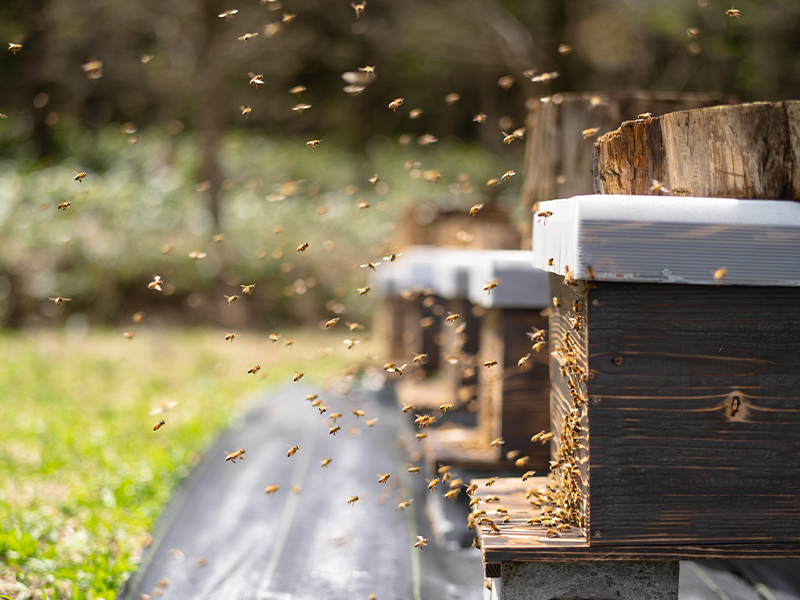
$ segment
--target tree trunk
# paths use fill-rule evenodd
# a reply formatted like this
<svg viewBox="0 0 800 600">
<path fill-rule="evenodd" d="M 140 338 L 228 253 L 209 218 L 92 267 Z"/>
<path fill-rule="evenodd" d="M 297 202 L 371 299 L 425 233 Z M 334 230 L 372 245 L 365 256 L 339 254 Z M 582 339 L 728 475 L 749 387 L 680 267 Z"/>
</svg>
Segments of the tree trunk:
<svg viewBox="0 0 800 600">
<path fill-rule="evenodd" d="M 615 130 L 623 120 L 636 118 L 641 113 L 649 112 L 655 117 L 678 110 L 727 104 L 727 99 L 704 94 L 682 94 L 639 92 L 598 93 L 584 92 L 582 93 L 556 94 L 547 103 L 535 98 L 528 99 L 526 170 L 521 201 L 529 212 L 541 201 L 594 193 L 592 144 L 598 136 Z M 529 248 L 532 220 L 528 219 L 522 242 Z M 592 128 L 599 130 L 587 139 L 583 138 L 583 131 Z"/>
<path fill-rule="evenodd" d="M 595 189 L 597 193 L 638 195 L 660 193 L 684 196 L 750 199 L 800 200 L 800 101 L 744 104 L 678 112 L 651 119 L 642 119 L 623 123 L 619 129 L 600 138 L 594 148 Z M 662 184 L 660 192 L 654 188 L 654 179 Z"/>
</svg>

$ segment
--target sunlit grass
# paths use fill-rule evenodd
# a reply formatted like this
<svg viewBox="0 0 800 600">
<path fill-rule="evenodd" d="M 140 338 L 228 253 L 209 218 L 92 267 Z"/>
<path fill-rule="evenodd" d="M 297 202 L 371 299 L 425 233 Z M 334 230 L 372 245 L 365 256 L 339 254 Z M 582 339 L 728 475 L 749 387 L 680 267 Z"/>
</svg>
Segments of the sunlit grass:
<svg viewBox="0 0 800 600">
<path fill-rule="evenodd" d="M 0 332 L 0 415 L 4 430 L 0 446 L 0 593 L 23 598 L 40 597 L 112 598 L 133 569 L 170 494 L 219 431 L 232 422 L 257 395 L 277 385 L 291 384 L 294 371 L 305 371 L 304 382 L 322 386 L 353 360 L 364 357 L 364 350 L 354 354 L 340 350 L 348 331 L 299 331 L 283 335 L 273 344 L 264 333 L 242 331 L 233 342 L 224 342 L 224 330 L 157 330 L 141 329 L 131 341 L 116 332 L 104 331 L 75 336 L 60 332 Z M 152 414 L 162 402 L 178 404 L 163 415 Z M 246 374 L 249 365 L 263 364 L 257 375 Z M 153 432 L 153 424 L 163 418 L 167 424 Z M 291 348 L 284 343 L 291 335 L 295 340 Z"/>
</svg>

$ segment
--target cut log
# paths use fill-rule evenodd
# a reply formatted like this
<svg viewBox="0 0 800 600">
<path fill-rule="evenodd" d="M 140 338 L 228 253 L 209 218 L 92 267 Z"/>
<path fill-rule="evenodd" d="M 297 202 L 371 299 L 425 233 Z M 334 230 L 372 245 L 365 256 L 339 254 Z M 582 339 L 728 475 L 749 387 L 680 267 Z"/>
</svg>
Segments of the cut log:
<svg viewBox="0 0 800 600">
<path fill-rule="evenodd" d="M 528 100 L 527 134 L 525 179 L 522 192 L 522 202 L 528 213 L 537 202 L 592 193 L 594 188 L 593 172 L 593 143 L 600 135 L 616 130 L 623 121 L 636 118 L 639 114 L 648 113 L 655 117 L 671 112 L 730 103 L 728 98 L 703 94 L 683 94 L 638 92 L 586 93 L 556 94 L 546 102 L 534 97 Z M 530 223 L 526 223 L 529 230 L 522 232 L 522 239 L 526 249 L 530 243 Z M 583 132 L 595 128 L 596 132 L 584 139 Z"/>
<path fill-rule="evenodd" d="M 756 103 L 681 111 L 650 119 L 639 119 L 623 123 L 620 128 L 601 137 L 594 146 L 595 193 L 644 195 L 644 194 L 667 193 L 684 196 L 753 199 L 800 200 L 800 101 Z M 654 185 L 654 180 L 663 184 L 661 189 Z"/>
</svg>

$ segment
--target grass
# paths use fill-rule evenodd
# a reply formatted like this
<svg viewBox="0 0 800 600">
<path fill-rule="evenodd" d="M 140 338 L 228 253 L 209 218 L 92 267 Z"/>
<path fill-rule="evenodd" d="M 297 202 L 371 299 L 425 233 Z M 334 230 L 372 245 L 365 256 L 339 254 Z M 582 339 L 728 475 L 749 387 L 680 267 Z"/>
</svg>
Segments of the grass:
<svg viewBox="0 0 800 600">
<path fill-rule="evenodd" d="M 273 386 L 291 383 L 293 371 L 305 371 L 307 381 L 320 385 L 338 374 L 351 358 L 338 349 L 347 331 L 296 331 L 294 347 L 285 346 L 286 334 L 275 344 L 262 334 L 244 332 L 231 343 L 225 343 L 223 330 L 140 330 L 132 341 L 117 332 L 92 330 L 88 332 L 0 331 L 0 392 L 4 430 L 0 445 L 0 591 L 15 598 L 112 598 L 135 567 L 142 550 L 150 541 L 149 533 L 174 489 L 218 433 L 235 419 L 254 396 Z M 168 413 L 152 415 L 162 402 L 178 403 Z M 260 362 L 264 368 L 255 376 L 247 374 L 247 367 Z M 155 433 L 152 424 L 163 418 L 167 424 Z"/>
</svg>

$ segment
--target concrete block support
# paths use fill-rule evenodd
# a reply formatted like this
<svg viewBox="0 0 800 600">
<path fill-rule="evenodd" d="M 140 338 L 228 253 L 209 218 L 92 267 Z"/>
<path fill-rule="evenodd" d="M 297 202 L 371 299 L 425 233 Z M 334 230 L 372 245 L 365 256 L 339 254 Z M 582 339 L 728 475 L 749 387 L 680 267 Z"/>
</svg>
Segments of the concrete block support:
<svg viewBox="0 0 800 600">
<path fill-rule="evenodd" d="M 592 561 L 588 562 L 544 563 L 502 563 L 501 584 L 499 588 L 499 600 L 678 600 L 679 561 Z"/>
</svg>

